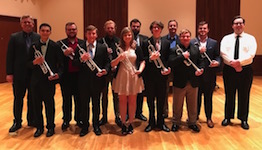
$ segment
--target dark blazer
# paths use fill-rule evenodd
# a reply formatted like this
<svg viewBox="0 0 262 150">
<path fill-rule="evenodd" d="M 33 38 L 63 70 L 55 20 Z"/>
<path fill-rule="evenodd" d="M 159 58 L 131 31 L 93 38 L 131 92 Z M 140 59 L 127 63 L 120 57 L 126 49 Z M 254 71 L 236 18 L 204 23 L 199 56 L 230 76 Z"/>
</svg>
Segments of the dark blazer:
<svg viewBox="0 0 262 150">
<path fill-rule="evenodd" d="M 177 51 L 177 47 L 171 49 L 171 53 L 169 59 L 169 65 L 173 71 L 174 77 L 173 82 L 173 86 L 180 88 L 184 88 L 189 80 L 190 84 L 191 82 L 192 87 L 197 87 L 198 85 L 198 76 L 195 75 L 195 70 L 192 65 L 188 66 L 185 65 L 184 61 L 185 59 L 183 55 L 176 52 Z M 204 68 L 204 63 L 200 55 L 199 48 L 192 44 L 190 44 L 188 48 L 186 48 L 181 44 L 179 44 L 179 45 L 183 51 L 189 51 L 191 61 L 195 63 L 198 67 L 199 69 Z"/>
<path fill-rule="evenodd" d="M 89 91 L 96 92 L 94 93 L 101 92 L 101 91 L 106 85 L 106 83 L 105 76 L 100 77 L 96 76 L 97 70 L 91 71 L 89 67 L 86 64 L 86 63 L 80 61 L 79 47 L 78 49 L 77 47 L 74 59 L 73 64 L 80 66 L 79 79 L 79 84 L 80 88 L 83 87 L 87 87 Z M 106 46 L 102 44 L 97 42 L 95 54 L 93 61 L 97 64 L 100 69 L 106 69 L 107 72 L 111 71 L 110 70 L 110 60 L 109 60 Z M 87 50 L 86 41 L 79 46 L 85 50 Z"/>
<path fill-rule="evenodd" d="M 219 50 L 217 41 L 213 39 L 209 38 L 207 40 L 206 50 L 206 54 L 210 57 L 211 60 L 215 60 L 219 62 L 221 64 L 220 50 Z M 216 74 L 219 70 L 220 67 L 209 67 L 210 63 L 207 58 L 203 58 L 205 66 L 205 70 L 203 74 L 202 73 L 202 78 L 206 79 L 203 81 L 210 81 L 215 83 L 216 79 Z M 199 45 L 200 42 L 198 38 L 195 38 L 191 40 L 191 43 L 199 47 L 200 43 Z"/>
<path fill-rule="evenodd" d="M 148 36 L 142 35 L 143 34 L 138 34 L 139 38 L 139 43 L 140 45 L 138 46 L 142 47 L 144 41 L 147 40 L 148 40 Z"/>
<path fill-rule="evenodd" d="M 53 73 L 58 73 L 58 74 L 60 78 L 63 72 L 63 62 L 62 64 L 63 58 L 62 60 L 63 54 L 59 46 L 53 41 L 49 39 L 48 46 L 47 44 L 47 49 L 45 57 L 45 60 L 49 66 Z M 44 80 L 48 79 L 49 73 L 45 74 L 42 71 L 39 65 L 33 65 L 33 61 L 35 58 L 34 54 L 35 50 L 33 49 L 33 45 L 35 45 L 35 48 L 41 52 L 42 54 L 41 50 L 40 41 L 38 40 L 37 42 L 33 43 L 30 49 L 29 54 L 28 63 L 28 67 L 32 69 L 32 74 L 31 83 L 33 86 L 37 84 L 40 80 Z M 52 81 L 50 82 L 57 83 L 57 81 L 56 81 Z"/>
<path fill-rule="evenodd" d="M 19 81 L 25 81 L 26 77 L 28 73 L 27 63 L 28 54 L 26 45 L 25 36 L 26 36 L 25 32 L 21 31 L 22 32 L 17 32 L 12 34 L 9 41 L 8 45 L 6 61 L 6 71 L 7 75 L 13 75 L 14 77 L 14 82 Z M 37 33 L 33 32 L 32 32 L 30 37 L 32 42 L 32 43 L 39 40 L 40 38 L 40 37 Z"/>
<path fill-rule="evenodd" d="M 142 49 L 143 51 L 144 59 L 146 63 L 145 69 L 144 70 L 144 74 L 145 80 L 151 79 L 154 80 L 162 81 L 167 79 L 167 76 L 162 75 L 161 72 L 161 68 L 158 68 L 156 67 L 154 62 L 149 59 L 150 55 L 149 57 L 148 45 L 149 46 L 148 40 L 150 40 L 151 44 L 154 46 L 155 46 L 155 42 L 152 36 L 147 40 L 143 41 Z M 166 67 L 168 67 L 168 59 L 170 52 L 170 45 L 169 41 L 163 38 L 161 38 L 161 45 L 160 54 L 161 54 L 160 58 L 165 66 Z"/>
</svg>

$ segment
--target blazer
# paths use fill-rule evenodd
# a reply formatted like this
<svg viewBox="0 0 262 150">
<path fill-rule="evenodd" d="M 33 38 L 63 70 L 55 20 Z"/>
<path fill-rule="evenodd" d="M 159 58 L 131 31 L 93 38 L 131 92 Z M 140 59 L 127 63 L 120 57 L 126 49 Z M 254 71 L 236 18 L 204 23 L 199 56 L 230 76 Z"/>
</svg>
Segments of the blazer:
<svg viewBox="0 0 262 150">
<path fill-rule="evenodd" d="M 145 40 L 148 40 L 148 36 L 142 35 L 143 34 L 138 34 L 139 38 L 139 44 L 141 45 L 139 45 L 141 48 Z"/>
<path fill-rule="evenodd" d="M 195 75 L 195 71 L 196 71 L 192 65 L 188 66 L 184 63 L 184 60 L 186 60 L 182 54 L 178 53 L 177 52 L 177 47 L 173 48 L 172 47 L 168 62 L 172 70 L 173 68 L 173 73 L 174 77 L 173 82 L 173 86 L 180 88 L 184 88 L 186 86 L 187 82 L 190 82 L 193 88 L 198 86 L 198 76 Z M 204 64 L 203 60 L 200 55 L 200 53 L 198 49 L 199 48 L 192 44 L 190 44 L 188 48 L 186 48 L 181 44 L 179 44 L 179 45 L 183 51 L 189 51 L 191 61 L 197 65 L 199 69 L 204 68 Z"/>
<path fill-rule="evenodd" d="M 157 68 L 154 62 L 150 60 L 149 55 L 148 47 L 149 45 L 148 40 L 150 41 L 153 46 L 155 46 L 155 42 L 152 36 L 147 40 L 143 41 L 142 49 L 143 51 L 144 59 L 146 63 L 146 65 L 144 71 L 144 79 L 147 80 L 159 81 L 161 82 L 167 80 L 167 76 L 161 74 L 161 68 Z M 168 60 L 170 53 L 170 42 L 167 40 L 163 38 L 161 38 L 161 43 L 160 54 L 161 54 L 160 58 L 162 61 L 165 67 L 168 67 Z"/>
<path fill-rule="evenodd" d="M 49 41 L 47 47 L 45 58 L 45 60 L 52 71 L 54 73 L 58 73 L 60 79 L 63 72 L 63 58 L 62 60 L 63 54 L 59 46 L 53 41 L 49 39 Z M 33 46 L 42 53 L 41 50 L 40 40 L 36 41 L 38 42 L 33 43 L 30 49 L 29 54 L 28 63 L 28 67 L 32 69 L 31 85 L 33 86 L 37 84 L 40 80 L 48 80 L 48 76 L 50 76 L 50 73 L 44 74 L 39 65 L 33 65 L 33 61 L 35 58 L 35 54 L 34 56 L 35 51 L 33 48 Z M 52 83 L 56 83 L 59 81 L 49 81 Z"/>
<path fill-rule="evenodd" d="M 22 81 L 25 82 L 26 78 L 27 75 L 30 74 L 30 70 L 29 72 L 27 66 L 27 62 L 28 54 L 26 45 L 25 36 L 26 36 L 25 32 L 22 31 L 11 34 L 11 36 L 8 45 L 6 60 L 6 71 L 7 75 L 13 75 L 14 79 L 13 77 L 14 82 L 18 81 Z M 33 32 L 32 32 L 30 37 L 32 42 L 39 41 L 40 37 L 37 33 Z"/>
<path fill-rule="evenodd" d="M 105 75 L 104 75 L 101 77 L 96 76 L 97 72 L 97 70 L 91 71 L 89 67 L 88 67 L 86 63 L 80 61 L 80 59 L 79 48 L 77 48 L 75 52 L 75 55 L 73 63 L 74 65 L 78 65 L 80 67 L 79 78 L 79 84 L 80 88 L 87 88 L 88 90 L 96 93 L 101 91 L 106 85 Z M 109 73 L 110 69 L 110 62 L 106 46 L 98 42 L 97 43 L 95 53 L 93 60 L 97 65 L 100 69 L 106 69 L 107 73 Z M 86 51 L 87 51 L 87 47 L 86 42 L 85 42 L 80 45 L 81 49 L 82 48 Z"/>
</svg>

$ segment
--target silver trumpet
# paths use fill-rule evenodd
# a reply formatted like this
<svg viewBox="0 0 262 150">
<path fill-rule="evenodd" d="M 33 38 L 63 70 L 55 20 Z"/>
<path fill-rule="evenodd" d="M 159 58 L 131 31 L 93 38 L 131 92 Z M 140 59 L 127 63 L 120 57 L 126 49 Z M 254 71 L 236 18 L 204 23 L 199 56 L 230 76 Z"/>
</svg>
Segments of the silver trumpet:
<svg viewBox="0 0 262 150">
<path fill-rule="evenodd" d="M 128 69 L 131 74 L 131 75 L 135 75 L 136 71 L 136 69 L 127 57 L 125 59 L 121 61 L 124 65 L 126 69 Z M 120 53 L 124 53 L 124 50 L 116 43 L 115 42 L 117 55 L 122 54 Z"/>
<path fill-rule="evenodd" d="M 68 49 L 68 46 L 65 45 L 62 41 L 60 41 L 62 45 L 61 48 L 64 53 Z M 75 55 L 74 52 L 71 53 L 72 55 L 68 55 L 68 57 L 72 60 L 73 60 L 73 56 Z M 72 56 L 72 55 L 74 55 Z"/>
<path fill-rule="evenodd" d="M 208 56 L 206 52 L 205 52 L 202 54 L 201 55 L 202 58 L 207 58 L 211 65 L 212 61 L 209 56 Z M 195 41 L 197 42 L 193 43 L 199 48 L 200 51 L 200 46 L 201 46 L 199 42 Z"/>
<path fill-rule="evenodd" d="M 168 70 L 164 65 L 161 59 L 160 58 L 159 56 L 156 60 L 153 60 L 157 68 L 161 68 L 164 72 L 168 71 Z M 148 39 L 149 46 L 148 47 L 149 55 L 151 56 L 153 52 L 157 51 L 156 50 L 154 46 L 153 46 L 149 40 Z"/>
<path fill-rule="evenodd" d="M 55 75 L 50 68 L 46 61 L 45 62 L 45 59 L 43 63 L 39 65 L 43 73 L 46 74 L 49 72 L 50 76 L 54 76 Z M 43 56 L 40 51 L 36 49 L 35 45 L 33 45 L 34 50 L 35 50 L 34 54 L 35 58 L 39 57 L 43 57 Z"/>
<path fill-rule="evenodd" d="M 184 60 L 185 65 L 188 66 L 192 65 L 195 69 L 196 71 L 200 71 L 200 69 L 192 62 L 190 58 L 187 58 L 187 60 Z M 176 51 L 177 55 L 182 55 L 183 51 L 177 43 L 177 50 Z"/>
<path fill-rule="evenodd" d="M 93 71 L 96 69 L 98 72 L 102 72 L 102 71 L 92 59 L 91 57 L 90 59 L 85 62 L 92 72 Z M 80 44 L 77 44 L 77 46 L 79 49 L 80 58 L 84 53 L 85 55 L 86 51 L 82 48 L 78 45 Z M 80 59 L 81 61 L 81 58 Z"/>
</svg>

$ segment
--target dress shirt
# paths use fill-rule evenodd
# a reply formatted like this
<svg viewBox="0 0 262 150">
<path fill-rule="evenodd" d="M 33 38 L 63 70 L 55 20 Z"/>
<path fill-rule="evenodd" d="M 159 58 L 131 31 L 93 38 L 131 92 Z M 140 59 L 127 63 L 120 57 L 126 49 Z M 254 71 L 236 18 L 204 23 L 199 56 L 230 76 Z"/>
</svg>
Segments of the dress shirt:
<svg viewBox="0 0 262 150">
<path fill-rule="evenodd" d="M 97 41 L 94 41 L 94 43 L 88 43 L 88 41 L 86 41 L 87 51 L 89 50 L 89 44 L 92 44 L 93 45 L 92 49 L 93 59 L 95 56 L 96 49 Z"/>
</svg>

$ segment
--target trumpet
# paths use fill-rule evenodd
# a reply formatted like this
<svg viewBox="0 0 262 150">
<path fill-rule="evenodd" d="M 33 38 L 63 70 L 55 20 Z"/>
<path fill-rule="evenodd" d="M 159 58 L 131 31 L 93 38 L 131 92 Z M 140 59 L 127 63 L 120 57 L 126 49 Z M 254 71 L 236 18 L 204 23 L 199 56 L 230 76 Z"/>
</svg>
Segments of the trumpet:
<svg viewBox="0 0 262 150">
<path fill-rule="evenodd" d="M 164 72 L 168 71 L 168 70 L 164 65 L 161 59 L 160 58 L 159 56 L 156 60 L 153 60 L 157 68 L 161 68 Z M 157 51 L 156 50 L 154 46 L 153 46 L 149 40 L 148 39 L 149 46 L 148 47 L 149 55 L 151 56 L 153 52 Z"/>
<path fill-rule="evenodd" d="M 85 62 L 88 67 L 89 67 L 91 71 L 94 71 L 95 69 L 99 72 L 103 72 L 102 71 L 92 59 L 91 58 Z M 79 46 L 79 44 L 77 44 L 77 46 L 79 49 L 79 53 L 80 57 L 87 52 L 85 50 Z M 80 59 L 81 61 L 81 58 Z"/>
<path fill-rule="evenodd" d="M 126 68 L 127 69 L 128 69 L 131 74 L 131 75 L 135 75 L 136 71 L 135 67 L 133 65 L 127 57 L 125 59 L 121 61 L 124 65 Z M 118 55 L 124 52 L 124 50 L 116 43 L 115 42 L 116 48 L 117 55 Z"/>
<path fill-rule="evenodd" d="M 49 72 L 50 76 L 54 76 L 55 75 L 50 68 L 46 61 L 45 62 L 45 59 L 43 63 L 39 65 L 43 73 L 46 74 Z M 43 57 L 43 56 L 40 51 L 36 49 L 35 45 L 33 45 L 34 50 L 35 50 L 34 54 L 35 58 L 39 57 Z"/>
<path fill-rule="evenodd" d="M 184 60 L 185 65 L 188 66 L 192 65 L 195 69 L 196 71 L 200 71 L 200 69 L 194 64 L 190 58 L 187 58 L 187 60 Z M 177 50 L 176 51 L 177 55 L 182 55 L 183 51 L 177 43 Z"/>
<path fill-rule="evenodd" d="M 61 46 L 62 51 L 65 52 L 67 48 L 68 49 L 68 46 L 66 46 L 62 41 L 60 41 L 61 43 L 63 45 Z M 73 60 L 73 56 L 75 55 L 74 52 L 71 53 L 72 55 L 68 55 L 68 57 L 72 60 Z M 72 55 L 73 55 L 73 56 Z"/>
<path fill-rule="evenodd" d="M 205 52 L 202 54 L 201 55 L 202 58 L 207 58 L 211 65 L 212 61 L 209 56 L 208 56 L 206 52 Z M 197 47 L 198 45 L 198 47 L 200 51 L 200 46 L 201 46 L 199 42 L 197 41 L 194 43 Z"/>
</svg>

